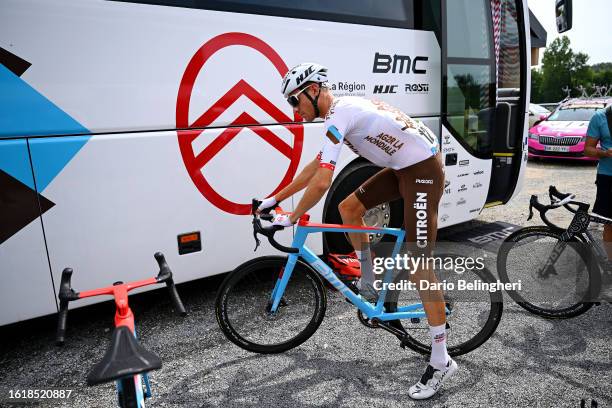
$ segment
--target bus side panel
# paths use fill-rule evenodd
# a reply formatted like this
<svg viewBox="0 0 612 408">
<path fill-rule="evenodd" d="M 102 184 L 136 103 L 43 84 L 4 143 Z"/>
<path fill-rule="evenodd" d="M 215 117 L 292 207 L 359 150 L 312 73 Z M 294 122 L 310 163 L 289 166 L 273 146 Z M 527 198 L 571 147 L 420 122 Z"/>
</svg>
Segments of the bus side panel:
<svg viewBox="0 0 612 408">
<path fill-rule="evenodd" d="M 304 124 L 303 131 L 276 124 L 300 121 L 280 93 L 280 81 L 287 68 L 304 61 L 318 61 L 330 68 L 330 85 L 337 96 L 362 96 L 382 99 L 413 115 L 439 115 L 441 91 L 440 48 L 433 32 L 297 19 L 107 1 L 72 2 L 64 0 L 5 0 L 0 18 L 0 46 L 32 64 L 19 78 L 30 87 L 41 108 L 62 120 L 45 121 L 32 128 L 29 116 L 15 135 L 43 135 L 32 142 L 32 160 L 40 192 L 55 205 L 43 215 L 52 272 L 56 280 L 64 266 L 74 267 L 74 287 L 80 290 L 155 274 L 154 251 L 164 251 L 180 282 L 226 271 L 255 256 L 278 253 L 265 242 L 255 255 L 250 218 L 231 211 L 218 196 L 234 203 L 248 204 L 251 198 L 270 195 L 297 164 L 301 168 L 316 156 L 324 139 L 320 124 Z M 179 257 L 177 249 L 177 234 L 201 231 L 203 251 Z M 197 135 L 181 148 L 175 128 L 198 128 Z M 311 211 L 315 222 L 321 219 L 323 202 Z M 278 236 L 283 243 L 291 243 L 291 230 Z M 319 33 L 327 39 L 314 45 L 311 33 Z M 374 68 L 376 58 L 383 62 L 396 57 L 398 61 Z M 87 136 L 47 137 L 48 135 L 91 134 Z M 38 273 L 49 273 L 46 265 Z M 203 177 L 210 186 L 196 180 Z M 344 157 L 353 155 L 345 148 Z"/>
<path fill-rule="evenodd" d="M 142 133 L 92 136 L 87 143 L 53 180 L 43 193 L 57 204 L 43 216 L 53 275 L 58 280 L 62 269 L 68 265 L 74 269 L 73 286 L 78 290 L 107 285 L 118 280 L 126 281 L 145 278 L 156 274 L 158 268 L 152 255 L 157 251 L 163 252 L 175 274 L 175 281 L 181 282 L 228 271 L 254 256 L 276 253 L 265 240 L 257 254 L 253 253 L 254 243 L 250 216 L 233 214 L 223 211 L 202 195 L 186 170 L 177 142 L 177 131 Z M 250 129 L 242 130 L 202 167 L 196 167 L 190 171 L 202 174 L 212 189 L 221 196 L 236 203 L 249 203 L 252 198 L 267 195 L 277 186 L 291 161 Z M 33 140 L 31 149 L 36 177 L 44 177 L 45 160 L 55 149 L 62 152 L 74 137 L 56 137 Z M 201 231 L 203 251 L 178 256 L 177 234 Z M 193 151 L 199 153 L 227 129 L 212 129 L 204 132 L 191 144 Z M 292 148 L 289 132 L 282 126 L 270 126 L 269 130 L 280 136 Z M 291 230 L 278 234 L 281 241 L 291 243 Z"/>
<path fill-rule="evenodd" d="M 280 91 L 282 77 L 288 68 L 305 61 L 316 61 L 328 67 L 333 92 L 338 96 L 353 95 L 383 99 L 411 115 L 439 115 L 441 89 L 440 48 L 433 32 L 395 28 L 151 5 L 112 1 L 20 0 L 4 0 L 0 17 L 0 46 L 32 64 L 21 78 L 92 133 L 171 129 L 190 126 L 197 122 L 198 127 L 229 126 L 250 106 L 258 108 L 239 120 L 240 125 L 258 123 L 283 123 L 296 119 Z M 69 127 L 53 122 L 46 127 L 21 128 L 22 135 L 71 134 L 80 132 L 78 127 Z"/>
<path fill-rule="evenodd" d="M 438 212 L 439 228 L 450 226 L 474 219 L 480 214 L 486 202 L 492 171 L 492 161 L 480 159 L 473 156 L 461 145 L 445 126 L 442 126 L 442 141 L 441 146 L 444 158 L 447 162 L 450 155 L 455 155 L 458 159 L 455 164 L 445 163 L 445 182 L 444 193 L 441 199 Z"/>
<path fill-rule="evenodd" d="M 7 324 L 55 312 L 57 309 L 44 241 L 40 215 L 41 207 L 44 211 L 54 205 L 45 197 L 38 198 L 35 191 L 26 139 L 17 140 L 0 140 L 0 276 L 2 291 L 0 298 L 0 325 Z"/>
</svg>

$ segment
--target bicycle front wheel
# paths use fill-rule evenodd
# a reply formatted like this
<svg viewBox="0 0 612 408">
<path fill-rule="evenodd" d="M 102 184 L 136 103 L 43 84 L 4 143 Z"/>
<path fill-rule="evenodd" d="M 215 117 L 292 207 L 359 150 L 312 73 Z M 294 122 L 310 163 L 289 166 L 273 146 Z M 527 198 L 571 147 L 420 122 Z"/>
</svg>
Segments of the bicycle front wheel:
<svg viewBox="0 0 612 408">
<path fill-rule="evenodd" d="M 297 262 L 283 294 L 278 310 L 274 314 L 270 312 L 271 295 L 277 281 L 283 273 L 288 258 L 277 256 L 269 256 L 255 259 L 247 262 L 237 268 L 223 282 L 217 294 L 215 311 L 218 324 L 227 338 L 235 344 L 246 350 L 263 354 L 280 353 L 300 345 L 313 335 L 324 318 L 326 307 L 326 293 L 320 278 L 309 266 L 301 261 Z"/>
<path fill-rule="evenodd" d="M 118 381 L 119 385 L 118 394 L 118 403 L 121 408 L 140 408 L 138 403 L 137 386 L 141 386 L 136 381 L 141 377 L 137 376 L 132 377 L 123 378 Z"/>
<path fill-rule="evenodd" d="M 434 267 L 437 280 L 445 283 L 444 297 L 447 310 L 446 322 L 447 348 L 449 355 L 454 356 L 462 355 L 474 350 L 486 342 L 494 333 L 501 319 L 503 311 L 503 297 L 500 290 L 490 291 L 483 287 L 497 282 L 487 269 L 467 268 L 459 272 L 455 270 L 446 270 L 439 267 Z M 431 340 L 428 320 L 425 318 L 396 321 L 396 327 L 401 328 L 407 333 L 403 343 L 414 351 L 426 355 L 431 354 Z M 385 305 L 389 312 L 399 311 L 403 307 L 421 303 L 420 295 L 417 290 L 405 290 L 391 292 Z M 436 258 L 442 259 L 457 258 L 455 254 L 437 254 Z M 394 278 L 395 283 L 408 278 L 400 274 Z"/>
<path fill-rule="evenodd" d="M 561 231 L 556 231 L 544 226 L 535 226 L 521 229 L 509 236 L 501 246 L 497 259 L 497 267 L 501 281 L 510 283 L 521 281 L 521 290 L 506 291 L 510 297 L 522 307 L 532 313 L 547 318 L 569 318 L 577 316 L 587 311 L 594 305 L 593 301 L 597 296 L 601 278 L 598 268 L 591 258 L 586 245 L 575 240 L 568 242 L 561 242 Z"/>
</svg>

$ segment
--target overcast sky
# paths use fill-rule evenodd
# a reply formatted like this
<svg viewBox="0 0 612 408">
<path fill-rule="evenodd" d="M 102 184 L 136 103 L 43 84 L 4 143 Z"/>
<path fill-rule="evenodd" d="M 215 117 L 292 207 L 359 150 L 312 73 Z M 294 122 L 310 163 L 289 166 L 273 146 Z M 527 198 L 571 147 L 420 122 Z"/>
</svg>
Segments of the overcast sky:
<svg viewBox="0 0 612 408">
<path fill-rule="evenodd" d="M 589 65 L 602 62 L 612 62 L 612 0 L 573 0 L 573 24 L 572 29 L 562 35 L 567 35 L 571 41 L 570 45 L 573 51 L 586 53 L 590 57 L 588 61 Z M 557 33 L 555 22 L 555 0 L 528 0 L 529 7 L 547 32 L 547 47 L 556 38 L 561 35 Z M 542 52 L 539 59 L 541 64 Z"/>
</svg>

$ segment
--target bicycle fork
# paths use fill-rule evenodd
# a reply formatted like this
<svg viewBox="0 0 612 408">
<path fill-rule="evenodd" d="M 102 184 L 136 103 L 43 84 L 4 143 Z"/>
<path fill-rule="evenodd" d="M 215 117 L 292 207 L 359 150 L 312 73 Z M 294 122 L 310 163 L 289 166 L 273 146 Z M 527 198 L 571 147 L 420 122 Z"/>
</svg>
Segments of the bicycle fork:
<svg viewBox="0 0 612 408">
<path fill-rule="evenodd" d="M 542 268 L 537 271 L 537 276 L 541 278 L 546 279 L 553 275 L 558 275 L 558 274 L 554 267 L 555 264 L 560 257 L 562 253 L 565 249 L 568 243 L 564 241 L 558 241 L 553 248 L 550 255 L 547 257 L 546 262 Z"/>
<path fill-rule="evenodd" d="M 286 266 L 280 271 L 273 290 L 268 304 L 268 308 L 267 312 L 270 314 L 274 314 L 277 312 L 279 305 L 285 305 L 286 303 L 283 299 L 282 295 L 287 287 L 288 282 L 291 277 L 294 268 L 296 264 L 298 259 L 298 255 L 292 254 L 288 256 L 288 260 Z"/>
</svg>

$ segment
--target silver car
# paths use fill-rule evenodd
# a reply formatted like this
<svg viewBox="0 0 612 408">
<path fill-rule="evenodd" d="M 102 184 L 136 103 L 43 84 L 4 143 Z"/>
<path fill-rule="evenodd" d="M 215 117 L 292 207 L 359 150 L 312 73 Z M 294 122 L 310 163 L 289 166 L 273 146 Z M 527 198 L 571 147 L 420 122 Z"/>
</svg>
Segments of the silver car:
<svg viewBox="0 0 612 408">
<path fill-rule="evenodd" d="M 541 106 L 536 104 L 530 103 L 529 106 L 529 128 L 533 127 L 535 123 L 536 122 L 542 120 L 541 117 L 542 115 L 548 116 L 551 112 L 547 109 Z"/>
</svg>

